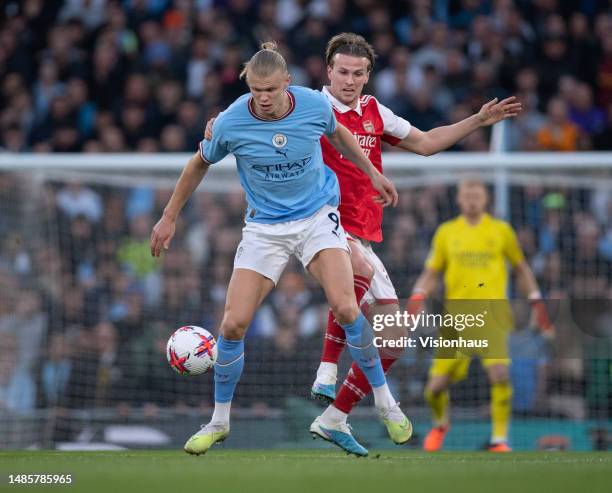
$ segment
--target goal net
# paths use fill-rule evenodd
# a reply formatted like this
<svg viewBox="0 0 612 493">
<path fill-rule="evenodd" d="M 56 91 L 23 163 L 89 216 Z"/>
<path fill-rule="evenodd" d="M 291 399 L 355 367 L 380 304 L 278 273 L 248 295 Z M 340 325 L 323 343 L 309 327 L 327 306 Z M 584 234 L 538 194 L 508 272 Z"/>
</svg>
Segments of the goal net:
<svg viewBox="0 0 612 493">
<path fill-rule="evenodd" d="M 169 334 L 182 325 L 201 325 L 217 335 L 234 253 L 240 238 L 245 203 L 231 160 L 214 166 L 181 215 L 173 243 L 160 261 L 150 257 L 149 238 L 188 155 L 29 155 L 0 157 L 0 448 L 178 447 L 211 416 L 213 401 L 213 373 L 192 377 L 177 376 L 166 362 L 165 349 Z M 515 449 L 566 448 L 581 450 L 607 447 L 612 412 L 611 275 L 612 251 L 612 154 L 445 154 L 427 159 L 395 153 L 385 156 L 387 171 L 401 193 L 398 207 L 385 209 L 384 242 L 375 247 L 396 287 L 400 300 L 406 300 L 423 265 L 435 227 L 459 213 L 455 204 L 456 184 L 463 174 L 478 175 L 490 186 L 492 211 L 511 222 L 542 289 L 549 300 L 548 306 L 560 337 L 552 346 L 529 328 L 526 303 L 516 302 L 516 330 L 510 338 L 511 376 L 514 392 L 510 441 Z M 292 262 L 250 326 L 246 342 L 245 369 L 233 403 L 232 436 L 224 446 L 242 448 L 318 447 L 306 430 L 323 408 L 308 398 L 320 355 L 327 314 L 323 293 L 296 262 Z M 452 428 L 445 445 L 450 449 L 478 449 L 490 436 L 489 385 L 482 365 L 473 360 L 467 377 L 451 387 Z M 415 426 L 415 437 L 408 446 L 417 448 L 430 426 L 430 415 L 422 396 L 432 355 L 427 349 L 405 352 L 388 374 L 392 391 Z M 355 408 L 351 421 L 360 440 L 374 449 L 391 446 L 368 398 Z M 341 382 L 350 362 L 344 353 L 339 374 Z M 512 283 L 508 293 L 513 300 L 523 296 Z"/>
</svg>

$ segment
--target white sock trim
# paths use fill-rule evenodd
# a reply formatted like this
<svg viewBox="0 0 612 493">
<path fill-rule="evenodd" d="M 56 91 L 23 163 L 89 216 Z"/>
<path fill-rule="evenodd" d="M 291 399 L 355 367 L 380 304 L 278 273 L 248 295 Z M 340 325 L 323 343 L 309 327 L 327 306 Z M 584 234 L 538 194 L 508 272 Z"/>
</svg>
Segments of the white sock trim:
<svg viewBox="0 0 612 493">
<path fill-rule="evenodd" d="M 230 418 L 231 401 L 225 403 L 215 402 L 214 412 L 211 419 L 211 423 L 220 424 L 229 426 Z"/>
<path fill-rule="evenodd" d="M 331 385 L 336 384 L 337 378 L 337 364 L 329 362 L 321 362 L 317 371 L 316 381 L 322 384 Z"/>
<path fill-rule="evenodd" d="M 320 418 L 323 424 L 331 425 L 339 423 L 346 423 L 348 415 L 338 409 L 332 405 L 329 405 L 326 409 L 322 414 Z"/>
<path fill-rule="evenodd" d="M 392 407 L 396 405 L 396 401 L 391 393 L 387 383 L 386 383 L 381 386 L 374 388 L 373 389 L 374 398 L 375 402 L 375 407 L 379 409 Z"/>
</svg>

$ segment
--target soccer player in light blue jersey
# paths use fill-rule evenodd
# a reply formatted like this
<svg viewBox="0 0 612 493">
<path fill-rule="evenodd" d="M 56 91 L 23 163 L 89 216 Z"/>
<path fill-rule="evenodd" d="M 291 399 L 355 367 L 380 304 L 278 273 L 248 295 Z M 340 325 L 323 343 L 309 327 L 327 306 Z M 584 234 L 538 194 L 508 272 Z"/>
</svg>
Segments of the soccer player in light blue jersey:
<svg viewBox="0 0 612 493">
<path fill-rule="evenodd" d="M 338 214 L 339 190 L 336 176 L 323 162 L 319 138 L 325 134 L 333 146 L 367 175 L 380 196 L 376 199 L 384 205 L 397 205 L 397 193 L 394 186 L 369 161 L 350 132 L 336 121 L 331 105 L 323 94 L 303 87 L 289 86 L 290 79 L 284 59 L 277 51 L 274 43 L 264 43 L 261 50 L 252 57 L 242 71 L 251 92 L 239 98 L 215 120 L 212 141 L 202 140 L 199 151 L 188 162 L 160 219 L 153 229 L 151 240 L 151 254 L 158 257 L 163 249 L 167 249 L 174 234 L 177 216 L 206 173 L 209 166 L 231 153 L 235 156 L 241 183 L 245 191 L 248 205 L 242 239 L 236 253 L 218 340 L 218 358 L 215 367 L 215 408 L 211 421 L 186 442 L 185 451 L 194 454 L 204 453 L 215 443 L 224 440 L 229 434 L 231 401 L 244 366 L 244 336 L 260 304 L 278 281 L 291 255 L 295 255 L 323 288 L 336 320 L 344 329 L 351 356 L 366 376 L 373 389 L 375 404 L 381 415 L 388 416 L 391 410 L 406 427 L 410 424 L 390 393 L 377 351 L 372 342 L 372 329 L 358 307 L 353 290 L 353 278 L 346 237 Z M 311 432 L 357 455 L 367 455 L 367 450 L 354 440 L 345 422 L 331 429 L 314 423 Z"/>
</svg>

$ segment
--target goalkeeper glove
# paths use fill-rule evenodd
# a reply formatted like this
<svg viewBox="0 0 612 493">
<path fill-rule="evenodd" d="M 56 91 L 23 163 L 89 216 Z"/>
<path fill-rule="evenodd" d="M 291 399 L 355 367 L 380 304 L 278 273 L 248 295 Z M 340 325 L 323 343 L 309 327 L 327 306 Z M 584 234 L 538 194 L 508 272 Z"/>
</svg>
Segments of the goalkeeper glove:
<svg viewBox="0 0 612 493">
<path fill-rule="evenodd" d="M 541 330 L 542 334 L 546 337 L 552 338 L 555 333 L 555 328 L 549 317 L 545 304 L 539 291 L 529 294 L 529 300 L 532 310 L 532 315 L 535 320 L 536 326 Z"/>
<path fill-rule="evenodd" d="M 422 311 L 424 307 L 426 298 L 424 293 L 417 291 L 412 294 L 407 301 L 406 305 L 406 309 L 409 314 L 416 314 Z"/>
</svg>

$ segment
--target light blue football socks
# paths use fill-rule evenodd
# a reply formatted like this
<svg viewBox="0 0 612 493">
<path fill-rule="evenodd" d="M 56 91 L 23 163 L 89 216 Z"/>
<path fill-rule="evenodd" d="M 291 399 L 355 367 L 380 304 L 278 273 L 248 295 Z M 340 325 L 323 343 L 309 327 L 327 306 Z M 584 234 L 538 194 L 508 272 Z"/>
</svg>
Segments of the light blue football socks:
<svg viewBox="0 0 612 493">
<path fill-rule="evenodd" d="M 215 396 L 215 402 L 224 403 L 231 402 L 237 384 L 240 379 L 244 365 L 244 339 L 236 340 L 228 340 L 223 338 L 223 336 L 219 336 L 217 345 L 218 347 L 218 353 L 217 360 L 214 366 Z"/>
<path fill-rule="evenodd" d="M 359 313 L 358 317 L 352 323 L 343 325 L 342 326 L 345 331 L 347 344 L 351 356 L 365 375 L 372 388 L 376 388 L 385 384 L 386 380 L 377 348 L 373 345 L 373 332 L 369 323 L 363 314 Z"/>
</svg>

